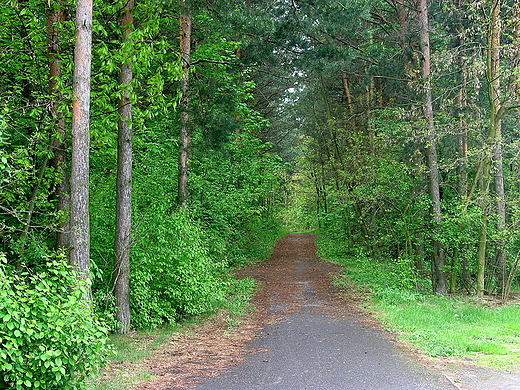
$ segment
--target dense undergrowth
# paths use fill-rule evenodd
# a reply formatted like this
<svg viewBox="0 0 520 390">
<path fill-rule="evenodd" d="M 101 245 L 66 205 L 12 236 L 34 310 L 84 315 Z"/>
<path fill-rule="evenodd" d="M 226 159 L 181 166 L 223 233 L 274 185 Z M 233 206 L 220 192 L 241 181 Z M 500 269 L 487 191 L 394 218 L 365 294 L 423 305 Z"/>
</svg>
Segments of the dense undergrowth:
<svg viewBox="0 0 520 390">
<path fill-rule="evenodd" d="M 334 281 L 339 287 L 354 283 L 359 288 L 366 289 L 369 293 L 369 310 L 392 331 L 397 333 L 401 339 L 405 340 L 426 354 L 435 357 L 451 357 L 467 360 L 479 365 L 508 369 L 520 367 L 520 357 L 517 352 L 520 347 L 520 303 L 512 301 L 505 305 L 491 298 L 480 301 L 468 296 L 444 296 L 431 294 L 429 279 L 413 272 L 406 260 L 372 259 L 361 249 L 347 251 L 342 249 L 341 243 L 323 235 L 318 242 L 320 256 L 344 267 L 342 275 Z"/>
<path fill-rule="evenodd" d="M 78 282 L 72 270 L 63 257 L 48 258 L 45 270 L 32 270 L 22 265 L 17 273 L 8 263 L 4 255 L 0 255 L 0 389 L 49 389 L 72 390 L 82 387 L 84 379 L 103 366 L 110 348 L 106 342 L 108 328 L 92 313 L 92 309 L 86 302 L 84 285 Z"/>
</svg>

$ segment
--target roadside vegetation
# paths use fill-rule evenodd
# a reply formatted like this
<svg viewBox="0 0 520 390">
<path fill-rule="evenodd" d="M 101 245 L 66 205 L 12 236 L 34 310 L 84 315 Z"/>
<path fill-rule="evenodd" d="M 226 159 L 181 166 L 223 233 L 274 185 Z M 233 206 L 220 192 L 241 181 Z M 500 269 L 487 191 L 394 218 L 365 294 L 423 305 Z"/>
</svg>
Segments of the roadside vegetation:
<svg viewBox="0 0 520 390">
<path fill-rule="evenodd" d="M 139 383 L 153 379 L 153 374 L 148 371 L 145 363 L 154 353 L 166 344 L 174 342 L 193 327 L 204 322 L 213 321 L 216 314 L 225 320 L 230 330 L 240 324 L 240 317 L 248 314 L 252 309 L 250 302 L 256 287 L 256 282 L 250 278 L 243 278 L 235 282 L 232 289 L 221 307 L 215 308 L 212 312 L 192 318 L 185 319 L 181 322 L 169 325 L 137 331 L 133 331 L 126 334 L 110 334 L 108 343 L 113 351 L 106 367 L 95 377 L 91 378 L 86 385 L 87 390 L 118 390 L 123 389 L 130 390 L 135 388 Z"/>
<path fill-rule="evenodd" d="M 367 292 L 367 309 L 391 331 L 397 333 L 400 339 L 408 342 L 423 353 L 433 357 L 449 357 L 467 361 L 476 365 L 502 369 L 518 369 L 520 365 L 520 320 L 520 302 L 514 299 L 503 305 L 499 298 L 489 297 L 479 299 L 465 295 L 446 295 L 432 294 L 427 278 L 412 272 L 406 262 L 376 260 L 368 256 L 361 249 L 346 251 L 340 249 L 340 243 L 323 236 L 318 242 L 320 256 L 344 267 L 343 274 L 334 281 L 340 287 L 354 284 L 358 288 Z"/>
</svg>

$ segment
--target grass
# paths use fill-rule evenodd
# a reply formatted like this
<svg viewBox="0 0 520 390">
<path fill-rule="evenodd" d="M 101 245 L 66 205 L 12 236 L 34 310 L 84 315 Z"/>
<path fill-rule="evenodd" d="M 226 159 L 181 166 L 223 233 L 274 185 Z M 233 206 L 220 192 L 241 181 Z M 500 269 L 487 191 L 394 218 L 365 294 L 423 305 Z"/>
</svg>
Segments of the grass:
<svg viewBox="0 0 520 390">
<path fill-rule="evenodd" d="M 369 310 L 393 332 L 397 333 L 400 339 L 407 341 L 427 355 L 438 357 L 453 357 L 468 360 L 477 365 L 501 369 L 520 369 L 520 303 L 511 303 L 507 305 L 492 304 L 469 297 L 446 297 L 426 293 L 429 283 L 410 273 L 411 266 L 404 260 L 391 260 L 376 262 L 364 255 L 361 250 L 357 255 L 341 253 L 330 240 L 321 239 L 318 243 L 321 256 L 329 260 L 344 266 L 344 274 L 334 282 L 340 287 L 351 283 L 370 292 Z"/>
<path fill-rule="evenodd" d="M 123 335 L 119 335 L 115 334 L 110 336 L 109 341 L 113 348 L 114 353 L 110 358 L 109 366 L 101 372 L 99 376 L 87 382 L 87 390 L 110 390 L 131 389 L 141 381 L 153 379 L 152 375 L 146 371 L 142 362 L 147 358 L 152 355 L 154 351 L 171 338 L 174 334 L 178 333 L 181 326 L 168 326 L 152 330 L 135 332 Z"/>
<path fill-rule="evenodd" d="M 520 306 L 485 307 L 479 302 L 469 299 L 461 299 L 433 296 L 423 297 L 397 303 L 383 299 L 375 299 L 373 308 L 380 313 L 378 317 L 393 331 L 397 332 L 401 338 L 407 340 L 430 356 L 453 356 L 469 358 L 479 365 L 504 369 L 520 368 Z"/>
</svg>

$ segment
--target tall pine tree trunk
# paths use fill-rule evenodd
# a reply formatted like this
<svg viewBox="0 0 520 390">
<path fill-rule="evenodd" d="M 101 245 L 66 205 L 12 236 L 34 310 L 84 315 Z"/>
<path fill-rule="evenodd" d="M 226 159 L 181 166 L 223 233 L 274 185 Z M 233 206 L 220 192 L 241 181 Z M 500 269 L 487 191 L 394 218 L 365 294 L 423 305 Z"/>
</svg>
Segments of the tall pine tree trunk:
<svg viewBox="0 0 520 390">
<path fill-rule="evenodd" d="M 514 88 L 517 106 L 517 129 L 520 133 L 520 2 L 517 1 L 515 5 L 514 10 L 513 20 L 515 21 L 514 30 L 514 74 L 515 78 L 514 84 Z M 520 193 L 520 143 L 517 147 L 516 173 L 517 179 L 517 188 Z"/>
<path fill-rule="evenodd" d="M 181 209 L 186 207 L 188 188 L 188 171 L 190 142 L 189 125 L 189 78 L 191 55 L 191 35 L 192 25 L 191 10 L 189 1 L 181 0 L 181 12 L 179 17 L 180 33 L 180 47 L 182 66 L 182 73 L 180 85 L 181 92 L 180 109 L 180 127 L 179 144 L 178 167 L 178 205 Z"/>
<path fill-rule="evenodd" d="M 514 29 L 514 86 L 517 108 L 517 130 L 520 130 L 520 2 L 516 1 L 513 11 Z M 518 254 L 515 259 L 511 262 L 504 285 L 504 289 L 502 293 L 502 298 L 505 302 L 509 298 L 511 291 L 511 286 L 517 274 L 520 260 L 520 256 Z M 517 148 L 516 165 L 516 177 L 518 190 L 520 191 L 520 144 Z"/>
<path fill-rule="evenodd" d="M 114 276 L 114 293 L 117 311 L 116 318 L 120 325 L 118 333 L 127 333 L 130 328 L 129 284 L 130 264 L 131 229 L 131 219 L 132 209 L 131 205 L 132 181 L 132 107 L 130 96 L 132 77 L 132 64 L 131 57 L 132 53 L 127 53 L 123 48 L 123 55 L 124 61 L 121 65 L 120 76 L 121 97 L 119 101 L 118 142 L 117 177 L 116 220 Z M 125 4 L 120 14 L 120 25 L 122 29 L 122 36 L 123 45 L 130 42 L 130 34 L 132 30 L 134 0 L 124 0 Z"/>
<path fill-rule="evenodd" d="M 57 86 L 57 81 L 61 75 L 58 56 L 59 50 L 59 43 L 58 26 L 63 20 L 63 14 L 61 2 L 52 3 L 50 1 L 45 8 L 46 14 L 46 28 L 48 68 L 49 98 L 48 105 L 50 114 L 53 120 L 54 128 L 54 134 L 51 134 L 48 150 L 40 166 L 37 171 L 36 178 L 31 194 L 22 232 L 18 251 L 21 260 L 24 254 L 26 244 L 35 210 L 38 193 L 42 184 L 45 172 L 49 164 L 50 154 L 54 153 L 53 162 L 54 167 L 58 171 L 63 167 L 64 155 L 60 150 L 60 144 L 65 137 L 65 128 L 63 115 L 59 113 L 58 106 L 61 99 Z M 59 181 L 56 190 L 60 206 L 63 194 L 60 190 L 61 185 L 65 181 Z M 25 87 L 26 95 L 30 98 L 32 88 L 28 80 Z M 28 39 L 29 33 L 26 28 L 22 25 L 21 32 L 24 39 Z M 19 6 L 20 12 L 25 9 L 25 4 L 20 3 Z M 58 241 L 60 241 L 61 231 L 58 234 Z M 64 209 L 58 207 L 58 211 Z M 16 264 L 20 267 L 20 261 Z M 58 167 L 57 162 L 61 162 Z"/>
<path fill-rule="evenodd" d="M 466 110 L 467 104 L 467 77 L 465 69 L 465 62 L 462 56 L 459 60 L 461 68 L 461 87 L 456 97 L 455 102 L 459 112 L 459 116 L 458 153 L 459 161 L 457 167 L 457 190 L 461 204 L 467 204 L 468 194 L 468 126 L 464 111 Z M 454 258 L 454 265 L 452 273 L 457 273 L 459 259 L 461 263 L 462 282 L 465 289 L 469 291 L 471 287 L 471 279 L 467 257 L 463 255 L 467 248 L 467 243 L 459 243 L 455 249 Z M 455 292 L 455 280 L 450 278 L 451 292 Z M 458 231 L 462 232 L 464 228 L 461 224 Z"/>
<path fill-rule="evenodd" d="M 468 125 L 466 117 L 466 112 L 468 103 L 467 98 L 468 93 L 467 88 L 468 71 L 467 60 L 463 54 L 458 54 L 458 60 L 460 71 L 460 87 L 455 99 L 455 105 L 457 109 L 459 134 L 458 132 L 458 145 L 457 150 L 458 154 L 457 175 L 457 191 L 461 204 L 468 205 Z M 460 241 L 454 249 L 452 272 L 450 278 L 450 292 L 456 292 L 456 278 L 459 266 L 462 274 L 462 284 L 465 290 L 469 292 L 472 287 L 469 262 L 466 255 L 468 244 Z M 464 31 L 462 17 L 461 14 L 457 19 L 458 26 L 456 30 L 459 38 L 457 41 L 457 47 L 461 47 L 464 43 Z M 462 10 L 466 0 L 456 0 L 453 5 Z M 458 230 L 462 233 L 464 229 L 463 225 L 459 223 Z"/>
<path fill-rule="evenodd" d="M 70 213 L 71 229 L 69 260 L 76 271 L 79 279 L 89 280 L 90 233 L 89 214 L 89 152 L 90 144 L 89 123 L 90 101 L 91 57 L 92 27 L 92 0 L 78 0 L 76 8 L 74 62 L 72 115 L 71 168 L 71 199 Z M 90 292 L 87 298 L 90 299 Z"/>
<path fill-rule="evenodd" d="M 434 231 L 433 249 L 432 270 L 432 285 L 435 292 L 442 294 L 446 294 L 446 274 L 444 268 L 444 258 L 443 249 L 440 240 L 435 236 L 439 229 L 439 226 L 442 220 L 441 207 L 438 160 L 436 144 L 437 140 L 437 136 L 434 123 L 431 76 L 431 64 L 429 34 L 429 28 L 427 0 L 418 0 L 417 5 L 420 30 L 419 34 L 422 59 L 423 103 L 423 108 L 427 134 L 427 150 L 429 174 L 429 180 L 430 196 L 432 204 Z"/>
</svg>

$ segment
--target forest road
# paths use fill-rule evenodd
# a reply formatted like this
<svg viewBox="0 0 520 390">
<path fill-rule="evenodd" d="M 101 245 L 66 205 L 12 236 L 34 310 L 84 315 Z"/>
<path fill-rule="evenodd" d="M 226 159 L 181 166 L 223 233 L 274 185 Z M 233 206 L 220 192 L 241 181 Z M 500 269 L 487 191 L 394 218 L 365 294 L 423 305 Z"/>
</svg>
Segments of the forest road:
<svg viewBox="0 0 520 390">
<path fill-rule="evenodd" d="M 315 236 L 308 234 L 291 234 L 279 241 L 271 258 L 263 264 L 243 272 L 264 283 L 261 300 L 267 323 L 247 346 L 253 353 L 248 354 L 242 363 L 220 375 L 205 380 L 197 389 L 202 390 L 292 389 L 423 390 L 435 390 L 456 389 L 445 377 L 415 362 L 383 332 L 374 328 L 347 300 L 338 297 L 338 291 L 331 284 L 331 279 L 338 271 L 338 267 L 323 261 L 316 257 Z"/>
<path fill-rule="evenodd" d="M 238 277 L 252 277 L 261 282 L 261 287 L 253 299 L 255 311 L 231 327 L 228 319 L 217 317 L 189 330 L 158 351 L 147 364 L 155 379 L 142 384 L 137 390 L 172 390 L 183 389 L 214 390 L 298 389 L 343 390 L 514 390 L 519 381 L 495 382 L 496 377 L 477 372 L 446 370 L 421 359 L 413 352 L 397 343 L 394 336 L 382 330 L 381 326 L 359 308 L 364 296 L 355 290 L 349 291 L 340 290 L 331 285 L 331 279 L 341 271 L 338 266 L 320 260 L 316 255 L 315 236 L 308 234 L 290 234 L 279 241 L 269 260 L 238 272 Z"/>
</svg>

